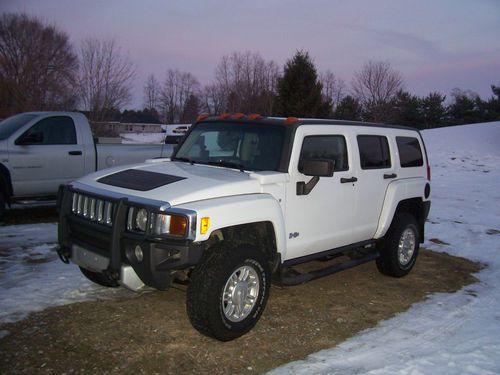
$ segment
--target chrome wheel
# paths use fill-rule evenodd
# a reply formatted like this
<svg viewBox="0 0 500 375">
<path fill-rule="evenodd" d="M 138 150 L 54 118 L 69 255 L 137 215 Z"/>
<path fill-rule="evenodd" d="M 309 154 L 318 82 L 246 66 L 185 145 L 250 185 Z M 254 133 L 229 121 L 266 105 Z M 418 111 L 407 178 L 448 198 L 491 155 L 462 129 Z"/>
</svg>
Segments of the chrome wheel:
<svg viewBox="0 0 500 375">
<path fill-rule="evenodd" d="M 403 267 L 409 264 L 412 258 L 415 251 L 416 239 L 416 234 L 412 229 L 408 228 L 404 230 L 400 238 L 398 246 L 398 258 L 399 262 Z"/>
<path fill-rule="evenodd" d="M 259 296 L 260 286 L 258 274 L 252 266 L 246 265 L 235 270 L 226 282 L 222 297 L 222 309 L 226 318 L 233 322 L 238 322 L 243 320 L 250 314 L 254 307 Z"/>
</svg>

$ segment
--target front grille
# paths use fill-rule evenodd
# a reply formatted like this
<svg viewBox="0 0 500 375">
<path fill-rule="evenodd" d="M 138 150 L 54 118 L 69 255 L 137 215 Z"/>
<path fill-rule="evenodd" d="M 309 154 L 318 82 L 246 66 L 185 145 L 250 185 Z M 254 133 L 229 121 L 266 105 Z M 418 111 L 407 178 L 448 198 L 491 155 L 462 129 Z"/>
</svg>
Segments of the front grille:
<svg viewBox="0 0 500 375">
<path fill-rule="evenodd" d="M 113 202 L 96 198 L 79 193 L 73 193 L 72 200 L 72 213 L 75 215 L 93 222 L 110 226 L 113 224 L 113 210 L 114 206 Z"/>
</svg>

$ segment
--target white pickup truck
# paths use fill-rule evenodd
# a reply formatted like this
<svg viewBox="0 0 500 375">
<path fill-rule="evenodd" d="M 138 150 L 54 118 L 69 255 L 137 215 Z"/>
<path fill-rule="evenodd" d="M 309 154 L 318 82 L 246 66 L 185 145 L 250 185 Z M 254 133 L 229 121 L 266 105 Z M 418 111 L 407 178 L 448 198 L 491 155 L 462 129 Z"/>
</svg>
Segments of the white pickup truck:
<svg viewBox="0 0 500 375">
<path fill-rule="evenodd" d="M 151 158 L 169 156 L 173 150 L 173 145 L 145 145 L 95 144 L 89 123 L 83 114 L 72 112 L 30 112 L 15 115 L 0 122 L 0 220 L 4 213 L 5 204 L 16 200 L 38 198 L 55 197 L 60 185 L 95 171 L 110 167 L 141 162 Z"/>
</svg>

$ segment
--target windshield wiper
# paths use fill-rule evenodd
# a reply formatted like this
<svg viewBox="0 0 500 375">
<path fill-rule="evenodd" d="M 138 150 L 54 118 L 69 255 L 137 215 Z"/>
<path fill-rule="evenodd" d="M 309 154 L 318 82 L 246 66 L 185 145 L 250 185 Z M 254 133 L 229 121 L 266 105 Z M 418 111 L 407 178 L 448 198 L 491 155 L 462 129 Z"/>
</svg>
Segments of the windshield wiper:
<svg viewBox="0 0 500 375">
<path fill-rule="evenodd" d="M 190 158 L 182 157 L 175 157 L 170 160 L 175 161 L 181 161 L 188 162 L 192 165 L 195 164 L 195 161 Z"/>
<path fill-rule="evenodd" d="M 220 160 L 218 161 L 210 161 L 206 164 L 231 168 L 241 170 L 239 171 L 244 172 L 245 166 L 239 163 L 232 162 L 228 161 Z"/>
</svg>

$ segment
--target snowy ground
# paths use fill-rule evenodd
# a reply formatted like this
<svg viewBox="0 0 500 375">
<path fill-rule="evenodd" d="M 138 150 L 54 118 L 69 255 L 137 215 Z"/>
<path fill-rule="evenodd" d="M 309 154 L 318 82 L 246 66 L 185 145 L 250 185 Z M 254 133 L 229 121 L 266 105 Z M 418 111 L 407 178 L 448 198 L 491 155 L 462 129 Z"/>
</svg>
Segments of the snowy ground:
<svg viewBox="0 0 500 375">
<path fill-rule="evenodd" d="M 274 370 L 271 374 L 457 374 L 500 374 L 500 122 L 487 124 L 439 129 L 424 132 L 433 173 L 432 209 L 427 228 L 427 239 L 440 239 L 445 244 L 425 243 L 427 248 L 469 258 L 487 264 L 486 268 L 477 275 L 480 282 L 453 294 L 435 294 L 424 302 L 414 305 L 410 310 L 384 322 L 330 350 L 325 350 L 310 356 L 305 360 L 292 363 Z M 56 244 L 56 223 L 0 227 L 0 323 L 21 320 L 29 313 L 52 306 L 92 299 L 135 295 L 126 290 L 101 288 L 88 282 L 75 267 L 68 266 L 59 261 L 53 250 Z M 0 331 L 0 338 L 9 333 Z"/>
<path fill-rule="evenodd" d="M 477 275 L 480 282 L 453 294 L 435 294 L 424 302 L 414 305 L 410 310 L 380 324 L 376 327 L 350 339 L 333 349 L 321 351 L 309 356 L 306 360 L 291 363 L 274 370 L 269 374 L 444 374 L 500 374 L 500 122 L 474 125 L 425 131 L 424 135 L 432 165 L 433 180 L 432 206 L 426 235 L 427 239 L 439 239 L 447 244 L 440 245 L 427 241 L 424 247 L 485 263 L 487 267 Z"/>
</svg>

